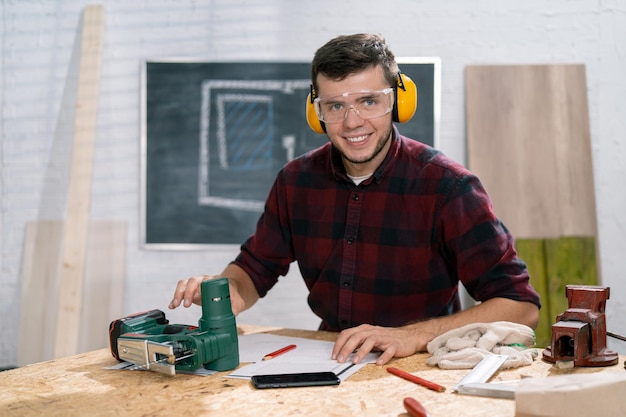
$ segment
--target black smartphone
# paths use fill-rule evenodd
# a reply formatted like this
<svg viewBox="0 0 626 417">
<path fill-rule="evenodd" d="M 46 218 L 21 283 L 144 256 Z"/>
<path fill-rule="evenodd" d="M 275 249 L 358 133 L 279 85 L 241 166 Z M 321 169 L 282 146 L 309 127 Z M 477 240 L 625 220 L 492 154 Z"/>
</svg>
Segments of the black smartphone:
<svg viewBox="0 0 626 417">
<path fill-rule="evenodd" d="M 277 374 L 273 375 L 255 375 L 251 377 L 252 382 L 255 387 L 259 389 L 268 388 L 277 388 L 300 387 L 315 386 L 338 385 L 340 384 L 340 379 L 334 372 L 313 372 L 311 373 Z"/>
</svg>

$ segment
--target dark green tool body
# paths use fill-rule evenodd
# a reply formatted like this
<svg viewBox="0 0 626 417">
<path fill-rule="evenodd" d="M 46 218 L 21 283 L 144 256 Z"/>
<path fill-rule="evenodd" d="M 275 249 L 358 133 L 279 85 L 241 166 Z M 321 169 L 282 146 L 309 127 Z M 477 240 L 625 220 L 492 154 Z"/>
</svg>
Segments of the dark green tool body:
<svg viewBox="0 0 626 417">
<path fill-rule="evenodd" d="M 140 367 L 172 375 L 178 370 L 192 371 L 201 367 L 212 370 L 221 371 L 233 369 L 239 365 L 239 357 L 237 331 L 235 317 L 232 312 L 227 278 L 203 281 L 201 285 L 202 303 L 202 315 L 198 326 L 175 324 L 170 324 L 161 310 L 153 310 L 128 316 L 114 321 L 110 324 L 109 331 L 111 352 L 116 359 L 133 363 Z"/>
</svg>

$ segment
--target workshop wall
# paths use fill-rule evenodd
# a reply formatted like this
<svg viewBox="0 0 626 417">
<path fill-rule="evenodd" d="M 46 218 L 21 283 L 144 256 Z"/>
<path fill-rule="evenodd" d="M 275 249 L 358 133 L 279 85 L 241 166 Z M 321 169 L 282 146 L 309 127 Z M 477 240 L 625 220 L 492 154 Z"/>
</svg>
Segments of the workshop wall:
<svg viewBox="0 0 626 417">
<path fill-rule="evenodd" d="M 217 274 L 235 256 L 238 246 L 220 246 L 210 250 L 180 251 L 147 251 L 140 246 L 140 62 L 145 59 L 192 58 L 221 61 L 236 60 L 309 61 L 317 48 L 337 34 L 366 31 L 382 33 L 398 57 L 433 56 L 442 59 L 442 105 L 439 148 L 458 162 L 466 161 L 463 70 L 469 64 L 585 63 L 586 67 L 599 237 L 599 256 L 602 283 L 611 287 L 611 297 L 607 304 L 609 330 L 626 335 L 626 283 L 622 278 L 622 260 L 626 245 L 626 194 L 623 182 L 626 175 L 626 120 L 623 109 L 626 86 L 626 4 L 620 0 L 531 0 L 523 2 L 445 0 L 346 1 L 324 0 L 301 2 L 284 0 L 102 0 L 106 12 L 91 208 L 91 219 L 122 221 L 127 224 L 126 284 L 125 309 L 127 313 L 155 308 L 166 309 L 177 280 L 199 274 Z M 0 263 L 0 367 L 16 364 L 21 292 L 21 267 L 26 222 L 63 219 L 67 195 L 72 129 L 73 104 L 66 95 L 76 83 L 77 36 L 82 11 L 88 0 L 7 0 L 0 2 L 1 79 L 0 160 Z M 318 323 L 305 305 L 306 291 L 295 268 L 267 298 L 239 318 L 241 322 L 314 329 Z M 175 322 L 196 323 L 201 312 L 198 307 L 166 313 Z M 609 345 L 626 355 L 625 346 L 609 339 Z M 525 198 L 511 189 L 511 198 Z"/>
</svg>

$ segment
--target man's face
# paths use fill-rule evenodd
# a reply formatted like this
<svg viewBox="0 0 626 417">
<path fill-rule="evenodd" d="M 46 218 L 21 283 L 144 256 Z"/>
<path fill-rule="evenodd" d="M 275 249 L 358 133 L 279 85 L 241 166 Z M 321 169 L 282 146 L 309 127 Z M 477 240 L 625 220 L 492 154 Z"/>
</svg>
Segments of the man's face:
<svg viewBox="0 0 626 417">
<path fill-rule="evenodd" d="M 332 123 L 325 123 L 327 136 L 334 146 L 339 150 L 343 157 L 343 162 L 349 175 L 358 176 L 372 174 L 384 159 L 389 148 L 392 129 L 392 113 L 388 112 L 379 117 L 365 119 L 359 116 L 355 109 L 363 99 L 361 94 L 356 92 L 385 90 L 390 87 L 380 66 L 376 66 L 351 75 L 340 81 L 330 79 L 321 74 L 317 76 L 318 95 L 322 100 L 339 96 L 339 107 L 348 112 L 344 120 Z M 393 106 L 394 92 L 392 91 L 381 98 L 391 101 L 389 105 Z M 346 95 L 344 93 L 356 93 Z"/>
</svg>

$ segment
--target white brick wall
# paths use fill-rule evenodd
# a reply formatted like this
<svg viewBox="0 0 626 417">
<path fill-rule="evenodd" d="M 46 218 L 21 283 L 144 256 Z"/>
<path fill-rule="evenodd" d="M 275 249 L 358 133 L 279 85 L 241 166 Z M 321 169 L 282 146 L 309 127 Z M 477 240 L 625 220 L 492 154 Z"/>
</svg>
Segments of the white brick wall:
<svg viewBox="0 0 626 417">
<path fill-rule="evenodd" d="M 145 59 L 178 57 L 214 60 L 309 60 L 318 47 L 336 34 L 363 31 L 383 32 L 397 56 L 439 56 L 443 64 L 443 99 L 440 149 L 461 162 L 465 161 L 463 66 L 478 63 L 548 63 L 581 62 L 587 65 L 588 86 L 600 240 L 600 258 L 604 283 L 611 286 L 612 297 L 608 304 L 609 323 L 612 330 L 626 335 L 626 290 L 620 261 L 626 248 L 626 194 L 622 179 L 626 173 L 626 122 L 623 99 L 626 94 L 626 4 L 620 0 L 532 0 L 521 2 L 447 0 L 346 1 L 232 0 L 103 0 L 106 16 L 91 210 L 92 218 L 125 221 L 128 225 L 126 309 L 128 313 L 149 308 L 165 309 L 177 279 L 200 273 L 218 273 L 237 251 L 234 247 L 213 251 L 159 252 L 141 250 L 139 239 L 139 107 L 139 63 Z M 76 37 L 85 0 L 7 0 L 0 2 L 1 79 L 0 166 L 1 215 L 0 314 L 0 366 L 16 363 L 21 287 L 21 262 L 25 222 L 37 219 L 62 219 L 66 200 L 77 60 Z M 241 316 L 240 321 L 313 328 L 317 323 L 304 304 L 306 293 L 296 274 L 288 277 L 258 306 Z M 197 309 L 167 313 L 173 321 L 193 323 L 200 317 Z M 279 314 L 288 307 L 294 314 Z"/>
</svg>

